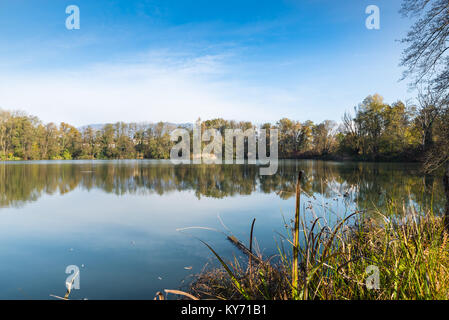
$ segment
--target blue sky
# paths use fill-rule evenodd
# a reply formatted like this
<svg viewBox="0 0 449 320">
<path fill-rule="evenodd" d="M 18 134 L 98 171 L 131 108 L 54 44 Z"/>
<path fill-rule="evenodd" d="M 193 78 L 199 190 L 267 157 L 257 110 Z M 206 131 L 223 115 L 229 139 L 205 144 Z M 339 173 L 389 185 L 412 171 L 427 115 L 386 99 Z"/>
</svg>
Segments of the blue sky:
<svg viewBox="0 0 449 320">
<path fill-rule="evenodd" d="M 37 116 L 47 123 L 65 121 L 76 125 L 121 121 L 154 121 L 191 122 L 200 117 L 204 119 L 216 117 L 239 120 L 251 120 L 257 123 L 274 122 L 283 117 L 304 121 L 310 119 L 317 122 L 327 119 L 339 121 L 346 110 L 350 110 L 369 94 L 379 93 L 389 102 L 413 98 L 414 93 L 408 91 L 406 82 L 399 82 L 403 70 L 398 66 L 403 45 L 397 41 L 405 35 L 410 23 L 399 15 L 400 0 L 360 0 L 216 1 L 169 1 L 97 0 L 45 1 L 1 0 L 0 6 L 0 107 L 6 109 L 20 109 Z M 381 30 L 368 30 L 365 26 L 365 8 L 372 4 L 380 6 Z M 80 9 L 80 30 L 67 30 L 65 7 L 76 4 Z"/>
</svg>

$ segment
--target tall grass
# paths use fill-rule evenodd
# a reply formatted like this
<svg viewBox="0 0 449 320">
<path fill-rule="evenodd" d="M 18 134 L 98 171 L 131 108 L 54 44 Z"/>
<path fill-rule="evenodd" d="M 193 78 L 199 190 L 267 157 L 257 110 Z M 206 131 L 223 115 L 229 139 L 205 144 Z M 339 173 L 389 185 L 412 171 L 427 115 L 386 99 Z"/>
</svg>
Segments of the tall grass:
<svg viewBox="0 0 449 320">
<path fill-rule="evenodd" d="M 361 212 L 356 212 L 338 220 L 334 225 L 330 226 L 318 218 L 307 224 L 304 215 L 300 215 L 301 172 L 298 177 L 296 192 L 295 218 L 288 237 L 282 238 L 278 246 L 278 254 L 268 258 L 252 251 L 254 220 L 251 227 L 250 246 L 249 250 L 244 244 L 234 237 L 230 239 L 246 256 L 247 260 L 234 257 L 233 261 L 227 262 L 208 244 L 203 241 L 220 263 L 221 267 L 207 270 L 196 276 L 188 291 L 192 297 L 203 299 L 207 298 L 224 299 L 266 299 L 270 300 L 289 299 L 449 299 L 449 243 L 443 219 L 431 210 L 427 212 L 418 212 L 413 208 L 390 206 L 386 212 L 374 212 L 370 217 Z M 372 286 L 378 281 L 379 287 Z"/>
</svg>

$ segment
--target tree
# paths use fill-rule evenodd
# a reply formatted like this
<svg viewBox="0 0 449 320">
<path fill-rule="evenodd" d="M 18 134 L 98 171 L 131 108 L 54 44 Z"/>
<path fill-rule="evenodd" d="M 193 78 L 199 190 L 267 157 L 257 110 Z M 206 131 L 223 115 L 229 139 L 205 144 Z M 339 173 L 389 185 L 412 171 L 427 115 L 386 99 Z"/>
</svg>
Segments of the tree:
<svg viewBox="0 0 449 320">
<path fill-rule="evenodd" d="M 11 116 L 10 112 L 6 111 L 0 109 L 0 160 L 3 160 L 7 158 L 8 142 L 9 142 L 8 135 L 9 125 L 11 117 Z"/>
<path fill-rule="evenodd" d="M 411 120 L 413 116 L 413 109 L 409 108 L 401 101 L 398 101 L 391 105 L 386 105 L 382 115 L 384 124 L 384 130 L 381 139 L 381 153 L 387 154 L 391 157 L 396 158 L 411 149 L 418 147 L 420 141 L 416 137 L 413 126 L 411 124 Z"/>
<path fill-rule="evenodd" d="M 418 133 L 416 129 L 412 124 L 414 116 L 413 108 L 407 107 L 403 102 L 399 101 L 391 105 L 384 103 L 383 99 L 380 95 L 376 94 L 363 99 L 365 100 L 355 108 L 355 118 L 349 113 L 345 113 L 338 138 L 340 142 L 339 148 L 341 152 L 348 152 L 356 156 L 360 155 L 363 159 L 398 159 L 416 149 L 419 145 Z"/>
<path fill-rule="evenodd" d="M 281 118 L 276 124 L 277 129 L 278 127 L 279 133 L 279 154 L 285 158 L 289 158 L 296 154 L 298 149 L 298 145 L 296 140 L 296 136 L 301 126 L 298 122 L 285 118 Z"/>
<path fill-rule="evenodd" d="M 442 107 L 441 95 L 438 94 L 429 87 L 424 91 L 420 88 L 417 100 L 418 100 L 418 114 L 415 120 L 422 134 L 422 146 L 424 152 L 428 152 L 433 145 L 433 132 L 435 123 L 437 120 L 440 111 Z"/>
<path fill-rule="evenodd" d="M 361 131 L 358 124 L 353 117 L 350 112 L 345 112 L 343 118 L 342 130 L 343 136 L 341 140 L 340 149 L 344 152 L 348 151 L 354 155 L 359 155 L 361 151 L 361 142 L 362 138 L 361 135 Z"/>
<path fill-rule="evenodd" d="M 362 137 L 362 153 L 365 155 L 371 155 L 374 160 L 379 156 L 380 138 L 384 130 L 384 124 L 383 113 L 386 107 L 383 101 L 383 97 L 377 94 L 367 97 L 359 106 L 355 120 L 360 129 Z"/>
<path fill-rule="evenodd" d="M 66 160 L 74 158 L 79 158 L 82 153 L 82 138 L 80 132 L 73 126 L 63 122 L 60 125 L 60 137 L 61 157 Z"/>
<path fill-rule="evenodd" d="M 45 137 L 46 151 L 47 153 L 46 158 L 52 160 L 56 160 L 61 159 L 61 150 L 59 142 L 59 131 L 57 126 L 53 123 L 49 123 L 46 127 L 46 133 Z"/>
<path fill-rule="evenodd" d="M 401 11 L 405 17 L 416 17 L 418 18 L 402 42 L 408 45 L 403 52 L 401 64 L 407 68 L 403 77 L 413 76 L 413 84 L 416 85 L 425 82 L 431 83 L 433 89 L 449 91 L 449 46 L 448 42 L 449 36 L 449 6 L 447 0 L 403 0 Z"/>
<path fill-rule="evenodd" d="M 315 124 L 310 120 L 308 120 L 300 124 L 300 128 L 297 134 L 296 138 L 299 150 L 303 153 L 308 152 L 313 148 L 313 130 L 315 126 Z"/>
<path fill-rule="evenodd" d="M 316 152 L 321 155 L 328 155 L 335 146 L 335 141 L 337 124 L 333 121 L 329 120 L 326 120 L 321 123 L 317 125 L 313 128 L 313 141 Z"/>
<path fill-rule="evenodd" d="M 120 122 L 115 124 L 116 138 L 116 145 L 117 155 L 119 159 L 135 158 L 135 151 L 133 138 L 134 134 L 133 126 L 127 124 L 123 122 Z"/>
<path fill-rule="evenodd" d="M 114 125 L 110 124 L 106 124 L 103 128 L 102 130 L 102 134 L 100 140 L 102 151 L 101 150 L 102 156 L 102 157 L 107 158 L 115 158 L 117 154 L 116 149 L 115 133 L 115 129 Z"/>
<path fill-rule="evenodd" d="M 79 157 L 86 159 L 95 159 L 98 155 L 100 152 L 99 148 L 99 144 L 97 142 L 96 132 L 89 126 L 84 130 L 82 140 L 82 153 Z"/>
<path fill-rule="evenodd" d="M 406 16 L 418 17 L 418 19 L 412 27 L 403 41 L 409 46 L 403 52 L 402 63 L 407 69 L 404 74 L 404 77 L 413 76 L 413 85 L 427 83 L 432 89 L 443 93 L 445 97 L 443 106 L 441 111 L 444 115 L 441 118 L 446 120 L 448 112 L 449 80 L 449 7 L 448 0 L 404 0 L 402 6 L 402 13 Z M 447 200 L 446 211 L 446 225 L 449 229 L 449 155 L 447 151 L 449 148 L 449 137 L 448 133 L 449 121 L 444 121 L 441 130 L 443 137 L 429 153 L 426 164 L 426 168 L 436 168 L 447 162 L 445 175 L 443 181 Z"/>
</svg>

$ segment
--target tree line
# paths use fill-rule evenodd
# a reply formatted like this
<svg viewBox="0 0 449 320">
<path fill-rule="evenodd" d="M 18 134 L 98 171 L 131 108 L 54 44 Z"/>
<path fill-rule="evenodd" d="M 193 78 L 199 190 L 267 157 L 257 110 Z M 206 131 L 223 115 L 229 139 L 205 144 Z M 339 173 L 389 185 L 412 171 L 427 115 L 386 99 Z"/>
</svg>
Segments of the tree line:
<svg viewBox="0 0 449 320">
<path fill-rule="evenodd" d="M 445 138 L 442 134 L 447 123 L 447 112 L 441 112 L 443 104 L 447 104 L 447 100 L 431 91 L 419 94 L 415 105 L 407 105 L 401 101 L 388 105 L 379 94 L 370 95 L 355 108 L 353 112 L 345 112 L 340 123 L 328 119 L 318 124 L 308 120 L 303 122 L 286 118 L 281 119 L 275 123 L 266 123 L 259 126 L 247 121 L 238 122 L 220 119 L 201 121 L 202 130 L 213 128 L 219 130 L 223 138 L 225 129 L 240 129 L 244 131 L 250 129 L 277 129 L 279 136 L 278 146 L 280 158 L 334 158 L 364 160 L 419 160 L 421 155 L 430 150 L 435 143 Z M 45 124 L 36 117 L 21 112 L 0 110 L 0 160 L 42 160 L 97 159 L 168 159 L 174 142 L 170 140 L 170 133 L 179 126 L 161 122 L 154 124 L 130 123 L 118 122 L 114 124 L 106 124 L 101 128 L 91 127 L 77 128 L 67 123 L 63 122 L 58 125 L 51 123 Z M 182 126 L 192 131 L 191 127 Z"/>
<path fill-rule="evenodd" d="M 37 118 L 18 111 L 0 111 L 0 160 L 59 160 L 82 159 L 113 159 L 142 158 L 161 159 L 168 158 L 171 144 L 169 133 L 173 126 L 161 122 L 155 125 L 119 122 L 114 124 L 106 124 L 100 129 L 96 129 L 90 126 L 80 129 L 62 121 L 59 125 L 52 123 L 45 124 Z"/>
</svg>

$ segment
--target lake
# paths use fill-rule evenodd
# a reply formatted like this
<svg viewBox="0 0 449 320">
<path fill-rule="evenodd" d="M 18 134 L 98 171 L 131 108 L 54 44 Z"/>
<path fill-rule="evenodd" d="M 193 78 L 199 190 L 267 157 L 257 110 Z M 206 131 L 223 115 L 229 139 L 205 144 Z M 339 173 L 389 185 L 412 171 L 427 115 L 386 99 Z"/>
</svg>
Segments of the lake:
<svg viewBox="0 0 449 320">
<path fill-rule="evenodd" d="M 220 231 L 231 232 L 244 243 L 248 243 L 251 221 L 256 218 L 254 233 L 258 246 L 265 256 L 276 253 L 277 232 L 286 234 L 284 221 L 292 220 L 294 213 L 294 194 L 297 172 L 304 169 L 302 205 L 307 220 L 321 215 L 331 223 L 337 218 L 353 212 L 357 207 L 366 210 L 370 214 L 376 210 L 385 210 L 394 201 L 395 205 L 402 207 L 402 202 L 439 211 L 443 205 L 441 178 L 421 174 L 418 163 L 346 163 L 303 160 L 280 161 L 277 173 L 272 176 L 260 176 L 256 165 L 173 165 L 168 161 L 134 160 L 112 161 L 62 161 L 0 162 L 0 299 L 53 299 L 50 294 L 61 296 L 65 295 L 66 267 L 72 265 L 79 267 L 80 289 L 72 291 L 71 299 L 153 299 L 157 291 L 182 288 L 208 263 L 215 264 L 212 254 L 197 238 L 204 240 L 227 259 L 240 254 Z"/>
</svg>

